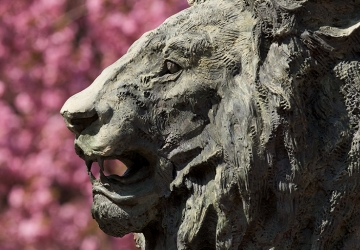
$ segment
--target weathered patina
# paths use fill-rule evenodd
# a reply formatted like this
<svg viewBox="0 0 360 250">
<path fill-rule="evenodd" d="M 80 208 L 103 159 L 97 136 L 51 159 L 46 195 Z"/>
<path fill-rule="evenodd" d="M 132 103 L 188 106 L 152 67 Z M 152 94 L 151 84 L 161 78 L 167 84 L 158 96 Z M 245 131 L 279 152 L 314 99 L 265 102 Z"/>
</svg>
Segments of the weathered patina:
<svg viewBox="0 0 360 250">
<path fill-rule="evenodd" d="M 77 154 L 86 161 L 93 186 L 93 202 L 92 213 L 102 230 L 108 234 L 120 237 L 131 232 L 138 233 L 138 243 L 144 249 L 336 249 L 360 249 L 360 194 L 359 190 L 360 162 L 360 1 L 290 0 L 194 0 L 189 2 L 192 6 L 167 20 L 160 27 L 143 35 L 122 58 L 104 70 L 88 88 L 68 99 L 61 112 L 69 129 L 76 134 L 75 147 Z M 127 164 L 128 170 L 124 176 L 100 174 L 100 178 L 93 177 L 90 170 L 92 162 L 98 162 L 100 166 L 108 159 L 117 159 Z"/>
</svg>

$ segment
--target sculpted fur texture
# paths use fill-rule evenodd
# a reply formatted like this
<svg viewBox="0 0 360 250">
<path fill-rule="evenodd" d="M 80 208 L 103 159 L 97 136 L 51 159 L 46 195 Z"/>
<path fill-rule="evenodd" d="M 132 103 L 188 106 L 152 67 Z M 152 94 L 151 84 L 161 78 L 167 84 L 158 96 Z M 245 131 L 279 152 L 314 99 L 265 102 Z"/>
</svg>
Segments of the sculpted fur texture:
<svg viewBox="0 0 360 250">
<path fill-rule="evenodd" d="M 360 173 L 360 134 L 359 129 L 360 107 L 360 1 L 222 0 L 189 1 L 192 6 L 170 18 L 158 28 L 143 35 L 122 58 L 109 67 L 86 89 L 70 98 L 64 105 L 61 112 L 69 129 L 76 134 L 75 147 L 77 154 L 85 160 L 92 181 L 94 198 L 92 213 L 103 231 L 114 236 L 122 236 L 131 232 L 138 232 L 138 244 L 145 249 L 359 249 L 360 211 L 359 177 Z M 102 170 L 98 179 L 91 175 L 91 164 L 97 161 L 101 167 L 108 159 L 117 159 L 125 163 L 129 169 L 123 176 L 113 175 L 105 176 Z"/>
</svg>

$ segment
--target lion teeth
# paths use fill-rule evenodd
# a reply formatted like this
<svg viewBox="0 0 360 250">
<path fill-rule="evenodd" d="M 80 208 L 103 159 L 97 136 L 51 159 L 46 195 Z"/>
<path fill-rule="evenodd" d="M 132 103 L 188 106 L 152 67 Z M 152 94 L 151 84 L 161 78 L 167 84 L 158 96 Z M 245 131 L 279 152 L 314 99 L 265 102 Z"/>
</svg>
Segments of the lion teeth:
<svg viewBox="0 0 360 250">
<path fill-rule="evenodd" d="M 100 157 L 98 157 L 97 160 L 100 167 L 101 171 L 104 171 L 104 159 L 103 159 Z"/>
<path fill-rule="evenodd" d="M 94 182 L 96 179 L 94 175 L 93 175 L 91 171 L 89 171 L 88 174 L 90 178 L 91 183 L 94 184 Z"/>
<path fill-rule="evenodd" d="M 96 179 L 92 173 L 91 170 L 92 165 L 93 161 L 89 160 L 85 161 L 86 163 L 87 171 L 90 178 L 91 183 L 93 184 Z"/>
<path fill-rule="evenodd" d="M 91 171 L 91 167 L 93 162 L 91 160 L 87 160 L 86 163 L 87 171 L 90 172 Z"/>
</svg>

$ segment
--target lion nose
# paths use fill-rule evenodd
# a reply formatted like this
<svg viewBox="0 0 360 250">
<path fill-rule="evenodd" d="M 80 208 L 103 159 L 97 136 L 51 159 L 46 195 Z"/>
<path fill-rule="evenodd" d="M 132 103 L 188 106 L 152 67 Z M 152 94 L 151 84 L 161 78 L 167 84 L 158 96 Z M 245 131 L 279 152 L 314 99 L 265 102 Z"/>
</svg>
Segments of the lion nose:
<svg viewBox="0 0 360 250">
<path fill-rule="evenodd" d="M 64 118 L 66 125 L 69 129 L 69 130 L 78 135 L 84 130 L 97 120 L 98 120 L 98 116 L 96 113 L 92 115 L 91 113 L 87 113 L 81 114 L 78 113 L 75 115 L 71 113 L 65 111 L 62 115 Z"/>
<path fill-rule="evenodd" d="M 87 102 L 86 98 L 82 98 L 77 94 L 68 99 L 63 106 L 60 112 L 64 119 L 67 127 L 71 131 L 77 135 L 81 134 L 81 132 L 91 125 L 94 122 L 99 119 L 99 117 L 96 111 L 94 106 L 91 102 Z"/>
</svg>

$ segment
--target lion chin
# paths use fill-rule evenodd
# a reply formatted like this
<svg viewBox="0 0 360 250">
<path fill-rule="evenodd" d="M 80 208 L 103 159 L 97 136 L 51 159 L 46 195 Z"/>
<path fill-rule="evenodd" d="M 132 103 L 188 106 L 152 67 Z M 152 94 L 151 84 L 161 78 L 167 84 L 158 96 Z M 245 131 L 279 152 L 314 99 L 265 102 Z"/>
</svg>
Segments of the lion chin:
<svg viewBox="0 0 360 250">
<path fill-rule="evenodd" d="M 133 228 L 127 223 L 128 217 L 129 219 L 129 214 L 127 213 L 114 203 L 105 196 L 100 194 L 97 194 L 93 196 L 94 199 L 91 211 L 93 218 L 97 221 L 99 226 L 105 233 L 115 237 L 121 237 L 125 235 L 130 232 Z"/>
<path fill-rule="evenodd" d="M 85 161 L 93 188 L 92 215 L 105 233 L 120 237 L 129 232 L 139 233 L 138 243 L 145 249 L 167 250 L 180 249 L 359 249 L 360 194 L 358 190 L 360 178 L 360 73 L 360 47 L 360 25 L 351 19 L 360 13 L 360 7 L 344 0 L 342 8 L 337 8 L 338 1 L 282 1 L 205 0 L 192 2 L 193 6 L 170 18 L 156 29 L 143 35 L 122 58 L 104 70 L 89 87 L 68 99 L 61 111 L 68 128 L 75 134 L 75 151 Z M 129 168 L 124 175 L 106 174 L 104 166 L 108 160 L 119 160 Z M 92 173 L 94 161 L 100 165 L 100 177 L 96 179 Z M 326 10 L 332 13 L 320 18 Z"/>
<path fill-rule="evenodd" d="M 107 176 L 102 166 L 106 160 L 101 157 L 98 157 L 100 168 L 100 176 L 97 180 L 91 171 L 91 165 L 87 159 L 89 173 L 93 188 L 93 203 L 91 211 L 93 217 L 98 223 L 100 228 L 107 234 L 117 237 L 121 237 L 131 232 L 141 232 L 149 223 L 157 218 L 159 209 L 161 198 L 167 196 L 170 191 L 169 188 L 170 179 L 163 176 L 164 174 L 168 174 L 166 170 L 156 173 L 163 168 L 168 169 L 172 168 L 170 162 L 161 158 L 157 163 L 149 162 L 139 155 L 129 163 L 131 158 L 127 152 L 126 159 L 124 155 L 119 158 L 128 163 L 128 170 L 121 176 L 113 174 Z"/>
</svg>

